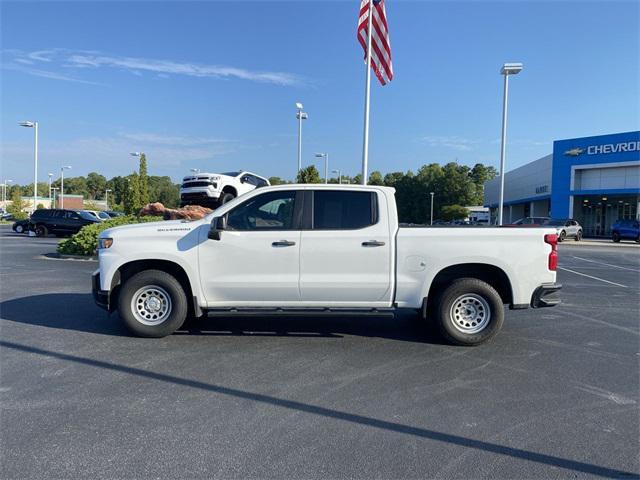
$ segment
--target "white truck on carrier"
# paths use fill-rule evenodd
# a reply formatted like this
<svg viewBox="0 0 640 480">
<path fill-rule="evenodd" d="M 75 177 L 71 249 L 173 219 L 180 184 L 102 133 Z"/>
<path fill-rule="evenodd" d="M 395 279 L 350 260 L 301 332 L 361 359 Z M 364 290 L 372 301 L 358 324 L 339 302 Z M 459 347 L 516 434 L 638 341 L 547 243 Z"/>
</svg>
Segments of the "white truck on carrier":
<svg viewBox="0 0 640 480">
<path fill-rule="evenodd" d="M 494 227 L 461 228 L 451 227 L 404 228 L 399 225 L 393 189 L 389 187 L 309 184 L 272 186 L 255 190 L 225 204 L 204 219 L 193 221 L 169 221 L 124 226 L 105 230 L 99 237 L 99 268 L 93 273 L 93 292 L 96 303 L 110 312 L 116 310 L 132 333 L 146 337 L 163 337 L 179 329 L 188 316 L 198 317 L 213 312 L 225 314 L 257 312 L 265 313 L 336 311 L 372 311 L 413 309 L 423 317 L 435 320 L 446 340 L 458 345 L 477 345 L 494 337 L 503 325 L 505 304 L 513 309 L 552 306 L 560 302 L 556 295 L 557 236 L 554 228 L 517 229 Z"/>
<path fill-rule="evenodd" d="M 268 180 L 251 172 L 242 171 L 219 173 L 199 173 L 184 177 L 181 185 L 180 192 L 181 206 L 190 205 L 198 205 L 208 207 L 216 208 L 241 195 L 257 188 L 271 185 Z"/>
</svg>

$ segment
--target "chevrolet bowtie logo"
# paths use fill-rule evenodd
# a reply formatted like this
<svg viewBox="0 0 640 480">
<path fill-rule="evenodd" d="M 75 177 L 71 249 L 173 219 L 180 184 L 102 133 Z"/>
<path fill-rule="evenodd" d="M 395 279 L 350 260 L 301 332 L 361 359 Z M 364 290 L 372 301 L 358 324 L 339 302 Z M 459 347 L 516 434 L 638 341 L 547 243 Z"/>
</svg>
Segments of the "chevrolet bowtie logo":
<svg viewBox="0 0 640 480">
<path fill-rule="evenodd" d="M 571 156 L 578 156 L 586 151 L 584 149 L 577 147 L 566 151 L 565 153 L 564 151 L 564 155 Z"/>
</svg>

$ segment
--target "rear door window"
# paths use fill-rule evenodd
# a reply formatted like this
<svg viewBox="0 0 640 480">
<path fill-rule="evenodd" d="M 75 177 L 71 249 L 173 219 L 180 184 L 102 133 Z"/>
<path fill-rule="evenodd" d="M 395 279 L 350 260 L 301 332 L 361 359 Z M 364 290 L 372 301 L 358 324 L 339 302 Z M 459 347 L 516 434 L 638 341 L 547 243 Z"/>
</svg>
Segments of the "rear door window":
<svg viewBox="0 0 640 480">
<path fill-rule="evenodd" d="M 360 229 L 373 225 L 378 222 L 377 205 L 377 197 L 375 192 L 368 192 L 329 190 L 323 191 L 317 189 L 314 193 L 313 206 L 313 229 L 318 230 L 339 230 Z"/>
</svg>

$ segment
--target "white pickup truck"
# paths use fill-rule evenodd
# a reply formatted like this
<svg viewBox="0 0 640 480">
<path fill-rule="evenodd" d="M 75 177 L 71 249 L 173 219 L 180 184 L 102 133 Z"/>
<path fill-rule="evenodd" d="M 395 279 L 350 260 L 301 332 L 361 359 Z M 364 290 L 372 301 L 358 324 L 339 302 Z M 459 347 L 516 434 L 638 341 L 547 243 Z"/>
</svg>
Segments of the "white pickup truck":
<svg viewBox="0 0 640 480">
<path fill-rule="evenodd" d="M 171 221 L 123 226 L 106 230 L 99 236 L 99 269 L 93 273 L 93 292 L 96 303 L 111 312 L 117 309 L 122 320 L 136 336 L 163 337 L 179 329 L 188 316 L 201 316 L 213 311 L 278 313 L 286 311 L 378 311 L 392 309 L 414 309 L 425 318 L 434 318 L 446 340 L 459 345 L 477 345 L 494 337 L 503 324 L 505 304 L 513 309 L 550 306 L 560 303 L 556 296 L 557 237 L 555 229 L 471 228 L 406 228 L 399 226 L 393 189 L 384 186 L 284 185 L 257 189 L 225 204 L 204 219 L 189 222 Z"/>
<path fill-rule="evenodd" d="M 235 172 L 215 173 L 199 173 L 184 177 L 180 190 L 181 206 L 190 205 L 198 205 L 215 208 L 241 195 L 254 189 L 270 185 L 268 180 L 251 172 L 245 171 L 233 171 Z"/>
</svg>

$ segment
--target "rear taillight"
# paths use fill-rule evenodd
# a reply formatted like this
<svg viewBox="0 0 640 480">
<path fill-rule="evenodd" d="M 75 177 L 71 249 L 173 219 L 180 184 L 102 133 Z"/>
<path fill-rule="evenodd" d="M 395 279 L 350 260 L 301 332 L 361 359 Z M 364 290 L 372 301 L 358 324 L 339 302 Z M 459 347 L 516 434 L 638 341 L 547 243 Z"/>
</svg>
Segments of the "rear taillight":
<svg viewBox="0 0 640 480">
<path fill-rule="evenodd" d="M 558 238 L 557 234 L 545 234 L 544 239 L 545 243 L 550 244 L 552 249 L 549 254 L 548 261 L 548 269 L 552 271 L 557 271 L 558 257 L 557 248 Z"/>
</svg>

